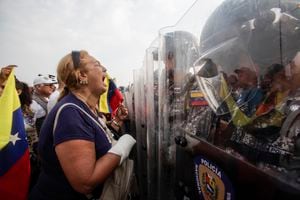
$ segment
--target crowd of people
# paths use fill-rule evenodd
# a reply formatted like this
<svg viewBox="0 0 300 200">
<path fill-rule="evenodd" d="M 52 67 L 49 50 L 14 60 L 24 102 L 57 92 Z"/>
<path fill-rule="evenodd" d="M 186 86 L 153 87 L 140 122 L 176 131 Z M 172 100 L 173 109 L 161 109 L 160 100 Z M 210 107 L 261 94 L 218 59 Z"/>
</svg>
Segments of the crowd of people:
<svg viewBox="0 0 300 200">
<path fill-rule="evenodd" d="M 121 103 L 114 117 L 109 122 L 99 110 L 99 98 L 106 91 L 108 86 L 104 82 L 106 75 L 106 68 L 95 58 L 89 55 L 87 51 L 82 50 L 72 52 L 64 56 L 60 61 L 57 67 L 57 78 L 53 75 L 38 75 L 33 81 L 33 87 L 15 78 L 16 88 L 20 100 L 24 123 L 30 150 L 31 178 L 29 199 L 91 199 L 100 197 L 105 181 L 116 168 L 124 162 L 135 143 L 135 139 L 130 134 L 124 134 L 117 140 L 114 136 L 120 133 L 123 121 L 127 118 L 128 111 Z M 17 68 L 16 64 L 1 68 L 0 83 L 0 98 L 5 86 L 6 82 L 13 68 Z"/>
</svg>

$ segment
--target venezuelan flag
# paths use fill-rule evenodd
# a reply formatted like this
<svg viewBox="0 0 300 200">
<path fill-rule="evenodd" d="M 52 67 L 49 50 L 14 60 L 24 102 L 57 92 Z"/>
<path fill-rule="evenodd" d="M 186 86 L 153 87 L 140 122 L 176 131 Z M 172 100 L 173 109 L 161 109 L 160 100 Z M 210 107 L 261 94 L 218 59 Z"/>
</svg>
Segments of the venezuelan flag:
<svg viewBox="0 0 300 200">
<path fill-rule="evenodd" d="M 15 88 L 15 82 L 14 71 L 12 71 L 8 79 L 2 95 L 0 98 L 0 199 L 7 200 L 11 199 L 16 200 L 23 200 L 27 199 L 29 185 L 30 175 L 30 163 L 28 145 L 25 132 L 23 117 L 20 105 L 19 97 Z"/>
<path fill-rule="evenodd" d="M 190 99 L 189 106 L 208 106 L 208 103 L 205 98 L 203 93 L 199 90 L 191 90 L 190 93 Z"/>
<path fill-rule="evenodd" d="M 232 118 L 233 124 L 240 127 L 244 126 L 248 124 L 252 121 L 253 121 L 253 118 L 250 118 L 241 111 L 239 107 L 233 98 L 230 93 L 225 79 L 222 74 L 221 79 L 221 83 L 222 83 L 220 92 L 222 97 L 225 98 L 225 101 L 230 111 Z"/>
<path fill-rule="evenodd" d="M 105 81 L 105 83 L 108 87 L 105 93 L 101 95 L 99 103 L 99 111 L 106 114 L 110 114 L 113 116 L 114 116 L 119 106 L 123 101 L 124 99 L 122 94 L 114 82 L 110 77 L 111 76 L 107 75 L 104 81 Z"/>
</svg>

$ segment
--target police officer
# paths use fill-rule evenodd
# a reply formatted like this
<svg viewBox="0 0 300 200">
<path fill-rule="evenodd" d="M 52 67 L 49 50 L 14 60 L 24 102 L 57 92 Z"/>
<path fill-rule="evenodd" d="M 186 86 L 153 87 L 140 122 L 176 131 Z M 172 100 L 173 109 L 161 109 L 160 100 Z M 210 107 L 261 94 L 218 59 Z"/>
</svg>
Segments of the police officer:
<svg viewBox="0 0 300 200">
<path fill-rule="evenodd" d="M 263 168 L 271 168 L 278 173 L 282 168 L 292 175 L 294 169 L 298 175 L 292 177 L 291 182 L 296 181 L 300 173 L 299 156 L 300 143 L 299 136 L 300 117 L 298 111 L 300 106 L 299 97 L 299 50 L 300 43 L 299 20 L 300 16 L 299 9 L 299 2 L 286 0 L 278 2 L 272 1 L 266 1 L 262 3 L 254 1 L 239 1 L 227 0 L 210 16 L 201 34 L 200 52 L 203 56 L 194 67 L 198 84 L 204 93 L 209 104 L 219 118 L 217 127 L 223 127 L 222 133 L 230 133 L 222 145 L 226 146 L 227 151 L 243 159 L 258 165 Z M 231 91 L 227 77 L 234 73 L 238 75 L 237 95 Z M 237 9 L 233 9 L 239 2 L 242 6 Z M 214 64 L 207 65 L 210 59 Z M 269 80 L 267 88 L 264 81 Z M 230 7 L 231 11 L 227 12 Z"/>
<path fill-rule="evenodd" d="M 174 191 L 177 192 L 180 190 L 174 189 L 175 183 L 177 187 L 179 182 L 175 180 L 176 173 L 182 172 L 177 166 L 176 162 L 184 162 L 184 156 L 179 156 L 180 152 L 176 147 L 174 140 L 177 135 L 182 135 L 181 126 L 185 117 L 183 113 L 184 111 L 184 104 L 185 94 L 184 87 L 190 68 L 199 56 L 199 41 L 194 35 L 186 31 L 167 31 L 161 35 L 160 41 L 161 41 L 159 49 L 159 60 L 161 64 L 160 74 L 158 74 L 158 85 L 159 83 L 158 99 L 159 139 L 159 165 L 158 169 L 160 169 L 159 176 L 159 199 L 173 199 Z"/>
</svg>

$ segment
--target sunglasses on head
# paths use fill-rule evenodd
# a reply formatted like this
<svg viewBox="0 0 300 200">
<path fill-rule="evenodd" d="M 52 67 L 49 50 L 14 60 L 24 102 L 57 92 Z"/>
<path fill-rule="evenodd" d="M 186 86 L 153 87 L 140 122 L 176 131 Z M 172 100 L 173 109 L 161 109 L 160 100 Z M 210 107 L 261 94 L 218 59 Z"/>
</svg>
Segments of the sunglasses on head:
<svg viewBox="0 0 300 200">
<path fill-rule="evenodd" d="M 79 68 L 80 64 L 80 51 L 72 51 L 71 55 L 72 57 L 72 61 L 75 69 Z"/>
</svg>

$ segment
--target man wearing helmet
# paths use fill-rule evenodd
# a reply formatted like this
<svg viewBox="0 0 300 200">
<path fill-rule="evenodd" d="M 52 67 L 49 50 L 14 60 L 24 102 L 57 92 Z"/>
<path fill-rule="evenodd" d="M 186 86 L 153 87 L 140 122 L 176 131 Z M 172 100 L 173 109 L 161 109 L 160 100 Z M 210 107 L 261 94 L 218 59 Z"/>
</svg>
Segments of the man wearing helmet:
<svg viewBox="0 0 300 200">
<path fill-rule="evenodd" d="M 222 143 L 230 153 L 265 168 L 270 167 L 275 171 L 280 171 L 283 166 L 286 170 L 290 170 L 291 175 L 295 169 L 297 176 L 290 180 L 295 181 L 300 174 L 300 126 L 300 122 L 299 61 L 300 34 L 299 29 L 300 23 L 299 2 L 287 0 L 281 1 L 255 1 L 227 0 L 217 8 L 207 21 L 201 33 L 200 46 L 201 62 L 194 66 L 199 86 L 206 95 L 207 101 L 219 119 L 217 125 L 218 129 L 225 138 L 226 133 L 232 134 Z M 231 90 L 227 78 L 232 73 L 237 73 L 238 81 L 238 96 Z M 213 62 L 216 70 L 210 76 L 202 72 L 211 70 L 207 64 L 208 58 Z M 247 64 L 241 66 L 241 60 Z"/>
</svg>

